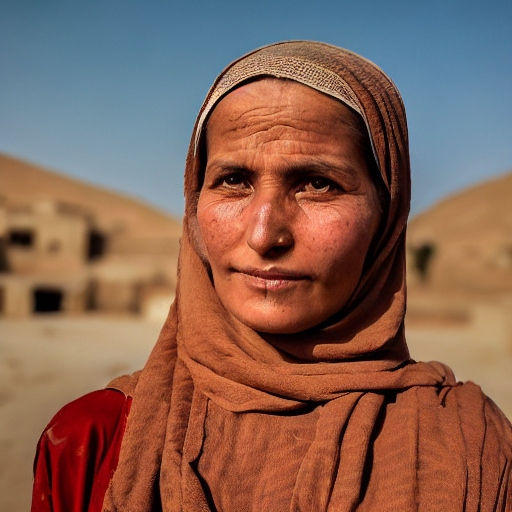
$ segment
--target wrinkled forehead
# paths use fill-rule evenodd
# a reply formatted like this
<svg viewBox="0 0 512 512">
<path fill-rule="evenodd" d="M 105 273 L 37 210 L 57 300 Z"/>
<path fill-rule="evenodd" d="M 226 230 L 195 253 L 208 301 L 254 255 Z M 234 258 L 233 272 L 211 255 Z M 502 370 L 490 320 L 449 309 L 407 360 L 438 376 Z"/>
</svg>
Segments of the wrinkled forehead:
<svg viewBox="0 0 512 512">
<path fill-rule="evenodd" d="M 194 154 L 197 154 L 200 143 L 205 131 L 208 118 L 219 101 L 231 91 L 243 84 L 262 78 L 278 78 L 291 80 L 300 83 L 334 98 L 351 108 L 363 119 L 370 139 L 375 160 L 378 166 L 378 159 L 370 127 L 359 98 L 343 78 L 329 69 L 298 57 L 274 55 L 260 55 L 256 53 L 244 58 L 225 71 L 210 90 L 197 122 L 194 143 Z"/>
</svg>

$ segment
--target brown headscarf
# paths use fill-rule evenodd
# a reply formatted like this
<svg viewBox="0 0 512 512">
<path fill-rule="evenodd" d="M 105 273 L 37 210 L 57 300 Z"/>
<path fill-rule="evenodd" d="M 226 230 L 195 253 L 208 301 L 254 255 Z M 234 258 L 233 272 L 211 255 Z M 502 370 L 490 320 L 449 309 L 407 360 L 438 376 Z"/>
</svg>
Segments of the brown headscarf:
<svg viewBox="0 0 512 512">
<path fill-rule="evenodd" d="M 186 163 L 185 180 L 186 213 L 180 251 L 177 296 L 156 345 L 143 371 L 139 374 L 114 381 L 113 386 L 134 397 L 118 465 L 105 499 L 104 511 L 292 511 L 504 510 L 511 491 L 512 437 L 508 421 L 474 384 L 457 385 L 451 371 L 439 363 L 415 363 L 409 359 L 403 328 L 405 309 L 405 231 L 410 199 L 409 162 L 406 117 L 401 97 L 391 80 L 374 64 L 351 52 L 327 44 L 308 42 L 284 42 L 257 50 L 230 64 L 215 81 L 198 115 Z M 204 167 L 201 150 L 207 117 L 221 97 L 243 82 L 265 76 L 295 80 L 344 102 L 360 115 L 367 126 L 382 179 L 389 194 L 389 204 L 371 260 L 348 304 L 327 325 L 298 334 L 275 337 L 271 343 L 232 317 L 221 304 L 196 247 L 196 208 Z"/>
</svg>

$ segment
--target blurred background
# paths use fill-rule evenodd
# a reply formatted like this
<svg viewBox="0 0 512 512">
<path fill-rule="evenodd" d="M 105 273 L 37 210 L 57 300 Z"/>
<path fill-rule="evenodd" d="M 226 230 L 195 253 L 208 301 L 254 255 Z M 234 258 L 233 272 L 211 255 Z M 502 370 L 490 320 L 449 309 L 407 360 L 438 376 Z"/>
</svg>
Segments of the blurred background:
<svg viewBox="0 0 512 512">
<path fill-rule="evenodd" d="M 0 0 L 0 510 L 16 512 L 29 509 L 32 460 L 39 433 L 61 405 L 85 392 L 105 385 L 113 376 L 142 367 L 155 340 L 174 293 L 176 263 L 183 208 L 182 175 L 186 152 L 195 116 L 213 79 L 231 60 L 259 46 L 286 39 L 320 40 L 350 49 L 377 63 L 396 83 L 402 94 L 408 115 L 413 185 L 412 213 L 408 239 L 409 301 L 407 328 L 412 357 L 424 360 L 439 359 L 450 364 L 459 379 L 476 381 L 512 418 L 512 206 L 512 30 L 512 3 L 504 1 L 368 1 L 316 0 L 238 2 L 109 0 L 78 2 L 55 0 Z"/>
</svg>

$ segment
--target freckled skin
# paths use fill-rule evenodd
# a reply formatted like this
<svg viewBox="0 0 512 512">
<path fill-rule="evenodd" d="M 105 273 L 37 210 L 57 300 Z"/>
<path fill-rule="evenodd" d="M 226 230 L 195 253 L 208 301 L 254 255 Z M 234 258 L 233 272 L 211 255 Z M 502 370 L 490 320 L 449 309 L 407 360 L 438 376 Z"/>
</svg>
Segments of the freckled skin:
<svg viewBox="0 0 512 512">
<path fill-rule="evenodd" d="M 207 159 L 204 183 L 199 196 L 197 215 L 202 247 L 210 264 L 215 288 L 222 303 L 233 316 L 251 328 L 266 333 L 295 333 L 316 326 L 343 308 L 359 281 L 367 252 L 380 221 L 380 207 L 375 187 L 370 179 L 363 151 L 354 132 L 354 113 L 338 101 L 296 82 L 265 79 L 244 85 L 222 99 L 212 113 L 207 126 Z"/>
</svg>

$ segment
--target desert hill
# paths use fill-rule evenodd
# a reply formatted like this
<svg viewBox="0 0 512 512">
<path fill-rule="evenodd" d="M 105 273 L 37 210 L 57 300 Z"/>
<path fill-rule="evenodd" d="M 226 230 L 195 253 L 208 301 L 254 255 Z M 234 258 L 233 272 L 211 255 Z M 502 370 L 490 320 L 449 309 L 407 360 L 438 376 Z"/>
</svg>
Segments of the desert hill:
<svg viewBox="0 0 512 512">
<path fill-rule="evenodd" d="M 145 204 L 141 201 L 57 173 L 33 164 L 0 153 L 0 197 L 7 198 L 9 203 L 25 204 L 48 200 L 72 204 L 94 213 L 97 223 L 106 230 L 121 229 L 132 237 L 148 238 L 158 236 L 179 238 L 181 231 L 181 222 L 151 206 Z"/>
<path fill-rule="evenodd" d="M 409 225 L 407 242 L 409 263 L 410 284 L 412 288 L 421 281 L 422 286 L 432 289 L 443 290 L 452 290 L 471 295 L 488 295 L 512 292 L 512 173 L 508 173 L 471 187 L 442 200 L 431 208 L 412 219 Z"/>
</svg>

